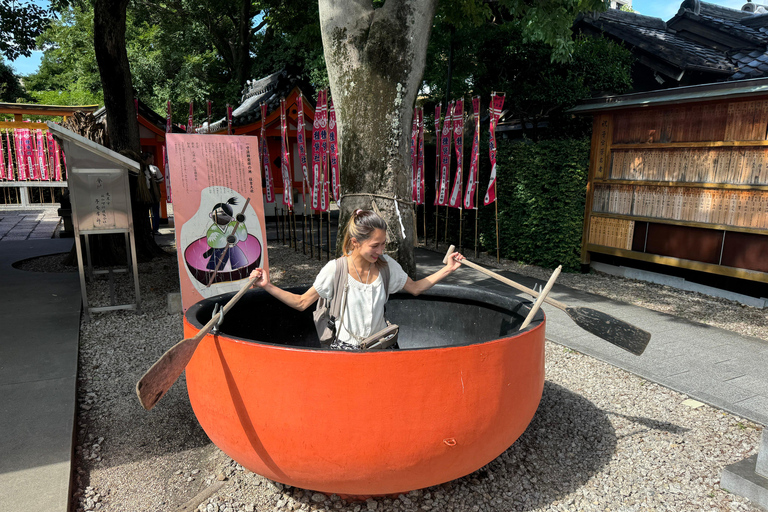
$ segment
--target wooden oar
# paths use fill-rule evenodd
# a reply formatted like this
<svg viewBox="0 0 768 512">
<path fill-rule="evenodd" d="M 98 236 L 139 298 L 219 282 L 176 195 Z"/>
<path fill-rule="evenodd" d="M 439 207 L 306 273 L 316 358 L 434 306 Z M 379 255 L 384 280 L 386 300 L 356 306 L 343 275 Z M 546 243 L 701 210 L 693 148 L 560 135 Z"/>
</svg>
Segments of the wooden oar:
<svg viewBox="0 0 768 512">
<path fill-rule="evenodd" d="M 570 307 L 563 303 L 548 297 L 544 301 L 562 310 L 578 325 L 583 329 L 615 345 L 636 355 L 641 355 L 649 342 L 651 336 L 648 332 L 605 313 L 587 307 Z M 459 262 L 472 268 L 534 297 L 538 297 L 539 293 L 518 283 L 465 259 Z M 446 262 L 456 248 L 451 244 L 443 261 Z"/>
<path fill-rule="evenodd" d="M 229 301 L 194 337 L 182 340 L 168 350 L 163 355 L 142 377 L 136 385 L 136 391 L 142 406 L 147 410 L 152 409 L 179 377 L 191 359 L 199 343 L 202 339 L 218 321 L 220 317 L 230 310 L 246 292 L 257 278 L 254 277 L 244 284 L 238 292 Z"/>
</svg>

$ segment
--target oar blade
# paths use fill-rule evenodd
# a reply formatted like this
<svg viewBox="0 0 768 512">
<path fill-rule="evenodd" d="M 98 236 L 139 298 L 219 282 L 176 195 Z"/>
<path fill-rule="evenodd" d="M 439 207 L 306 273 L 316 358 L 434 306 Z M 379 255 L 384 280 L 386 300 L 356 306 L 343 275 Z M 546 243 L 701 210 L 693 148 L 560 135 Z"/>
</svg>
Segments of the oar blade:
<svg viewBox="0 0 768 512">
<path fill-rule="evenodd" d="M 565 311 L 577 325 L 589 332 L 613 344 L 638 356 L 642 354 L 650 341 L 652 335 L 648 332 L 605 313 L 593 309 L 582 307 L 567 307 Z"/>
<path fill-rule="evenodd" d="M 147 410 L 151 410 L 177 380 L 192 357 L 199 342 L 199 338 L 190 338 L 181 341 L 167 351 L 163 355 L 142 377 L 136 385 L 136 391 L 142 406 Z"/>
</svg>

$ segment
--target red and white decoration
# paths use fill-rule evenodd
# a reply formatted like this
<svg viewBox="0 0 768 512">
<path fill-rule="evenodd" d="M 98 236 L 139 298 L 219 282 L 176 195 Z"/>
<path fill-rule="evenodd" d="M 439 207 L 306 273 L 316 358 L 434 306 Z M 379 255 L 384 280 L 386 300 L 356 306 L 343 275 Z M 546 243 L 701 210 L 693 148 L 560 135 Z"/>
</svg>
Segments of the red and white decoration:
<svg viewBox="0 0 768 512">
<path fill-rule="evenodd" d="M 505 95 L 504 93 L 494 93 L 491 98 L 490 113 L 490 141 L 489 148 L 491 167 L 491 171 L 490 182 L 484 200 L 484 205 L 488 205 L 496 201 L 496 155 L 497 151 L 496 138 L 496 127 L 501 116 Z"/>
<path fill-rule="evenodd" d="M 267 203 L 273 203 L 275 200 L 274 183 L 271 170 L 271 159 L 269 153 L 268 145 L 266 137 L 266 129 L 267 105 L 263 103 L 260 105 L 262 125 L 261 124 L 260 148 L 261 158 L 265 181 L 265 198 Z"/>
<path fill-rule="evenodd" d="M 451 207 L 458 208 L 462 208 L 463 166 L 463 136 L 464 114 L 464 101 L 463 98 L 455 102 L 453 118 L 453 128 L 454 144 L 456 156 L 456 172 L 454 180 L 454 184 L 448 204 Z"/>
<path fill-rule="evenodd" d="M 340 185 L 340 168 L 338 154 L 338 134 L 335 111 L 333 101 L 329 99 L 329 104 L 328 113 L 329 117 L 328 122 L 328 133 L 329 147 L 328 160 L 331 179 L 331 190 L 334 201 L 339 201 L 341 196 Z"/>
<path fill-rule="evenodd" d="M 292 182 L 292 176 L 290 162 L 290 157 L 288 145 L 288 131 L 285 99 L 281 99 L 280 104 L 281 138 L 282 142 L 281 157 L 281 169 L 283 184 L 283 202 L 289 209 L 293 209 Z"/>
<path fill-rule="evenodd" d="M 441 105 L 437 104 L 435 108 L 434 125 L 435 129 L 436 143 L 435 173 L 435 195 L 433 204 L 438 206 L 439 196 L 440 168 L 441 142 L 441 138 L 439 135 L 441 132 L 440 127 Z"/>
<path fill-rule="evenodd" d="M 325 112 L 326 104 L 326 91 L 322 90 L 318 92 L 318 97 L 312 133 L 313 140 L 312 169 L 313 173 L 312 194 L 312 209 L 324 212 L 329 210 L 329 200 L 326 176 L 327 165 L 324 160 L 325 154 L 323 150 L 322 131 L 323 133 L 323 116 Z"/>
<path fill-rule="evenodd" d="M 414 145 L 415 147 L 415 163 L 413 168 L 412 183 L 412 200 L 417 205 L 425 203 L 424 161 L 424 131 L 423 108 L 417 108 L 414 114 L 416 126 L 416 133 Z"/>
<path fill-rule="evenodd" d="M 473 109 L 474 134 L 473 139 L 466 191 L 464 199 L 464 207 L 468 209 L 476 209 L 475 200 L 475 192 L 477 188 L 477 184 L 479 168 L 479 145 L 480 123 L 480 98 L 477 96 L 472 99 Z"/>
<path fill-rule="evenodd" d="M 440 167 L 440 175 L 438 205 L 445 206 L 448 204 L 448 191 L 450 185 L 451 140 L 452 124 L 454 105 L 452 101 L 448 107 L 442 129 L 440 139 L 440 152 L 441 156 Z"/>
</svg>

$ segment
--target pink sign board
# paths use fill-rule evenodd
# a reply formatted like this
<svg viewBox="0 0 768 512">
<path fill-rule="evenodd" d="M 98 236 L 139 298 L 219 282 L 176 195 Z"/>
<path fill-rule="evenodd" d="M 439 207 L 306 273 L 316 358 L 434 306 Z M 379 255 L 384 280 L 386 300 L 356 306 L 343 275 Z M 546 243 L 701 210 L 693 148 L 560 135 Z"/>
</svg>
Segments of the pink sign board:
<svg viewBox="0 0 768 512">
<path fill-rule="evenodd" d="M 245 136 L 179 134 L 168 134 L 166 139 L 169 169 L 174 188 L 174 219 L 183 311 L 204 298 L 239 290 L 254 268 L 268 268 L 265 225 L 260 171 L 258 137 Z"/>
</svg>

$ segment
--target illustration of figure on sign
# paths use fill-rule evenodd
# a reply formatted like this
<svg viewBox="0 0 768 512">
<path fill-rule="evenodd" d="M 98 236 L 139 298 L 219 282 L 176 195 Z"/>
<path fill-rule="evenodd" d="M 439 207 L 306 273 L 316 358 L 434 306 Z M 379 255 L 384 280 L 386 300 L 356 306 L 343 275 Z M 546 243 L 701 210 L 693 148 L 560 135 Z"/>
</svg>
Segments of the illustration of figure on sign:
<svg viewBox="0 0 768 512">
<path fill-rule="evenodd" d="M 206 296 L 213 285 L 229 283 L 247 278 L 252 270 L 259 267 L 262 259 L 262 242 L 251 233 L 261 234 L 261 229 L 255 212 L 247 200 L 228 187 L 208 187 L 202 191 L 199 209 L 193 218 L 183 225 L 181 241 L 185 247 L 184 258 L 188 272 L 192 276 L 195 287 Z M 214 293 L 223 293 L 220 289 Z"/>
<path fill-rule="evenodd" d="M 207 265 L 207 270 L 216 270 L 229 263 L 232 270 L 246 266 L 248 262 L 243 251 L 237 244 L 247 240 L 248 233 L 245 224 L 245 215 L 241 213 L 235 217 L 232 206 L 237 205 L 237 198 L 231 197 L 224 203 L 215 204 L 209 215 L 213 222 L 206 234 L 207 243 L 210 248 L 202 255 L 209 258 Z"/>
</svg>

